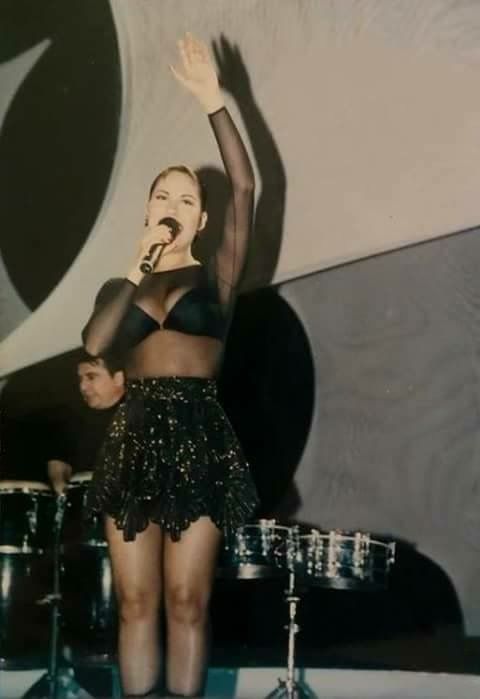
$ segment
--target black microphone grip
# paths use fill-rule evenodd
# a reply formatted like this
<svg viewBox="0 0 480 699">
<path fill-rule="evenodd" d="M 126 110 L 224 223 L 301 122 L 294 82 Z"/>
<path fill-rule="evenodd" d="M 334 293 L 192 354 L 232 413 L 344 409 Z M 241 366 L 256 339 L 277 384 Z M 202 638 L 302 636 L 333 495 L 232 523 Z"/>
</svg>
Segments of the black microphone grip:
<svg viewBox="0 0 480 699">
<path fill-rule="evenodd" d="M 148 253 L 143 259 L 140 265 L 140 270 L 145 274 L 150 274 L 155 267 L 165 247 L 165 243 L 161 244 L 160 243 L 152 245 Z"/>
</svg>

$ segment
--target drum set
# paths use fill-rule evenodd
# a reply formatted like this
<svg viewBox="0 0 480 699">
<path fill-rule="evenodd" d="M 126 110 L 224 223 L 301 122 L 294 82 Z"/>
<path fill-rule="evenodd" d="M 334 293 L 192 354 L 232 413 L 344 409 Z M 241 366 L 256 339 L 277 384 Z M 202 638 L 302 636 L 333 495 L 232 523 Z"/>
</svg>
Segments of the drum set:
<svg viewBox="0 0 480 699">
<path fill-rule="evenodd" d="M 116 612 L 111 567 L 101 517 L 86 517 L 85 499 L 92 472 L 82 472 L 73 476 L 63 496 L 56 496 L 46 484 L 40 482 L 7 480 L 0 481 L 0 670 L 37 668 L 47 665 L 48 671 L 25 696 L 56 698 L 61 688 L 65 696 L 88 696 L 74 681 L 70 666 L 77 664 L 112 664 L 116 633 Z M 60 637 L 63 662 L 59 668 Z"/>
<path fill-rule="evenodd" d="M 279 686 L 271 692 L 266 699 L 313 699 L 313 694 L 305 684 L 295 679 L 295 638 L 300 629 L 296 621 L 297 607 L 301 599 L 301 591 L 310 586 L 316 586 L 344 590 L 380 590 L 386 587 L 391 566 L 395 560 L 395 542 L 372 538 L 369 533 L 332 530 L 327 532 L 298 526 L 279 525 L 276 520 L 264 519 L 238 528 L 227 541 L 220 561 L 219 576 L 244 580 L 275 577 L 285 577 L 288 581 L 285 590 L 285 600 L 288 605 L 288 647 L 286 680 L 279 680 Z"/>
<path fill-rule="evenodd" d="M 74 474 L 63 496 L 55 496 L 46 484 L 29 481 L 0 481 L 0 669 L 23 669 L 40 667 L 47 663 L 48 671 L 43 679 L 43 688 L 27 692 L 27 696 L 57 698 L 60 681 L 58 657 L 61 636 L 63 661 L 73 665 L 86 659 L 107 663 L 114 654 L 117 618 L 110 561 L 101 518 L 86 517 L 85 500 L 92 472 Z M 288 652 L 286 678 L 267 698 L 302 699 L 313 696 L 307 686 L 295 680 L 295 636 L 300 630 L 295 618 L 302 591 L 310 585 L 345 590 L 380 590 L 386 587 L 390 570 L 395 558 L 395 542 L 374 538 L 366 532 L 324 531 L 297 526 L 285 526 L 272 519 L 262 519 L 238 528 L 226 540 L 219 560 L 218 577 L 245 580 L 278 577 L 286 579 L 285 600 L 288 606 Z M 38 651 L 49 647 L 48 656 Z M 68 696 L 80 696 L 72 691 Z"/>
</svg>

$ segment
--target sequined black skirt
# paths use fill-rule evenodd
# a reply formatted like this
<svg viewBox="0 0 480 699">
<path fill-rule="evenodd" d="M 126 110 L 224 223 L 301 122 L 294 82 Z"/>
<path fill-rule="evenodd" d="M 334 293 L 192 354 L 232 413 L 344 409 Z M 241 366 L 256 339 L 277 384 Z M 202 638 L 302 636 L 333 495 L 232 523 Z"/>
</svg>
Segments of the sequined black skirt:
<svg viewBox="0 0 480 699">
<path fill-rule="evenodd" d="M 248 521 L 258 504 L 256 490 L 240 446 L 227 417 L 217 399 L 216 382 L 212 379 L 172 377 L 131 380 L 127 384 L 126 395 L 113 419 L 98 458 L 88 498 L 88 510 L 96 512 L 103 512 L 111 516 L 127 541 L 132 540 L 152 522 L 158 523 L 175 540 L 179 539 L 182 531 L 201 516 L 208 515 L 219 529 L 226 534 Z"/>
</svg>

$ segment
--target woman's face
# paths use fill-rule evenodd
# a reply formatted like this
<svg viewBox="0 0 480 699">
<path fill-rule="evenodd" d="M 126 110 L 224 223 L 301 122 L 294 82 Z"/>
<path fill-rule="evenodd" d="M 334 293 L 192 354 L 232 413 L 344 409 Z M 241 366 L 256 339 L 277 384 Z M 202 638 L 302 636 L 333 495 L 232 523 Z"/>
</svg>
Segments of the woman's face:
<svg viewBox="0 0 480 699">
<path fill-rule="evenodd" d="M 188 174 L 176 171 L 171 171 L 156 183 L 147 207 L 147 222 L 149 226 L 157 225 L 162 218 L 171 217 L 180 224 L 180 230 L 172 247 L 178 248 L 187 247 L 192 243 L 198 231 L 204 228 L 207 216 L 201 209 L 200 193 L 197 184 Z"/>
</svg>

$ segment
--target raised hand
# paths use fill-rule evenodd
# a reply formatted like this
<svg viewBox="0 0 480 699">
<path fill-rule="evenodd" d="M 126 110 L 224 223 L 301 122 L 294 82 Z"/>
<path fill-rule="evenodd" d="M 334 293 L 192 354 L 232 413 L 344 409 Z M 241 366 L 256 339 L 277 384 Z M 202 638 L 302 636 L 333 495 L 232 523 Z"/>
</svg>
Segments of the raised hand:
<svg viewBox="0 0 480 699">
<path fill-rule="evenodd" d="M 187 33 L 184 38 L 178 41 L 178 46 L 180 62 L 180 67 L 170 65 L 170 69 L 177 80 L 190 92 L 196 97 L 208 113 L 212 113 L 223 106 L 223 101 L 216 72 L 206 44 L 194 37 L 191 33 Z"/>
</svg>

